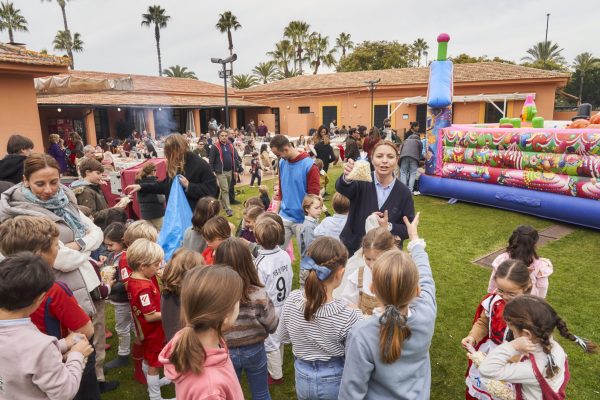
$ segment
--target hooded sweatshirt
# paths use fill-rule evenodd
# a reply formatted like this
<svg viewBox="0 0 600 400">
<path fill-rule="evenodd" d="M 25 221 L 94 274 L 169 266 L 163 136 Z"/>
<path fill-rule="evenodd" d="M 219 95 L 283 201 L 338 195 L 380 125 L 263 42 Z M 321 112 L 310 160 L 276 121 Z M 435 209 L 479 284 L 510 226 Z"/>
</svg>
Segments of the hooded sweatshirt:
<svg viewBox="0 0 600 400">
<path fill-rule="evenodd" d="M 4 158 L 0 160 L 0 181 L 8 181 L 16 184 L 23 181 L 23 166 L 26 156 L 21 154 L 7 154 Z"/>
<path fill-rule="evenodd" d="M 243 400 L 244 396 L 225 343 L 222 339 L 219 349 L 205 349 L 206 357 L 201 374 L 194 374 L 190 372 L 182 373 L 177 372 L 174 365 L 170 363 L 169 359 L 178 340 L 181 335 L 180 330 L 169 343 L 164 347 L 159 356 L 159 361 L 164 364 L 164 370 L 165 376 L 171 380 L 175 385 L 178 400 L 201 400 L 205 399 L 228 400 Z"/>
</svg>

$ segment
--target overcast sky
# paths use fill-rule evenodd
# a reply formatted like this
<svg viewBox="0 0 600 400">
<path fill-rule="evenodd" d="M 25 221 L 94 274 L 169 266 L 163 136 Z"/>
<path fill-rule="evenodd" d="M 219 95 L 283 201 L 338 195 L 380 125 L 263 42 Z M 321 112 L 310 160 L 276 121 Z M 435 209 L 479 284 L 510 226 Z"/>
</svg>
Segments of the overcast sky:
<svg viewBox="0 0 600 400">
<path fill-rule="evenodd" d="M 283 35 L 283 29 L 289 21 L 297 19 L 309 22 L 311 30 L 329 36 L 331 44 L 341 31 L 350 33 L 355 44 L 367 40 L 396 40 L 409 44 L 420 36 L 429 43 L 431 56 L 436 53 L 436 35 L 441 32 L 450 33 L 449 55 L 465 52 L 474 56 L 484 55 L 518 61 L 532 44 L 544 40 L 547 13 L 551 13 L 548 38 L 564 48 L 563 54 L 570 63 L 577 54 L 587 51 L 600 58 L 600 45 L 597 37 L 599 0 L 521 0 L 515 1 L 503 0 L 487 1 L 465 0 L 444 1 L 438 0 L 395 1 L 387 0 L 235 0 L 206 1 L 193 0 L 72 0 L 66 5 L 70 31 L 80 33 L 84 42 L 84 52 L 75 55 L 76 69 L 139 74 L 156 75 L 158 70 L 153 28 L 140 27 L 141 15 L 151 5 L 160 4 L 171 17 L 168 27 L 160 31 L 163 68 L 178 64 L 194 71 L 201 80 L 219 82 L 217 75 L 218 66 L 210 63 L 210 58 L 228 56 L 227 36 L 214 28 L 220 12 L 231 10 L 243 27 L 233 33 L 234 49 L 239 59 L 234 65 L 234 73 L 249 73 L 258 62 L 269 60 L 266 54 Z M 63 28 L 61 12 L 55 1 L 25 0 L 11 0 L 29 22 L 29 32 L 15 32 L 15 41 L 26 43 L 29 49 L 38 50 L 45 48 L 52 52 L 52 41 L 56 31 Z M 1 32 L 0 41 L 8 41 L 7 32 Z"/>
</svg>

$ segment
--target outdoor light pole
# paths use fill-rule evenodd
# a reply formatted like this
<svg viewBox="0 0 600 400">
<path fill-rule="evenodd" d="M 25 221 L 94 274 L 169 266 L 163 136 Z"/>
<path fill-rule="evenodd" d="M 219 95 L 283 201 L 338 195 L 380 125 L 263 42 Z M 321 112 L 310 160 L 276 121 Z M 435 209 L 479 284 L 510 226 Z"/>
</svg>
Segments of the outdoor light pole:
<svg viewBox="0 0 600 400">
<path fill-rule="evenodd" d="M 549 41 L 548 40 L 548 33 L 549 21 L 550 13 L 547 13 L 547 21 L 545 37 L 545 42 Z"/>
<path fill-rule="evenodd" d="M 368 80 L 363 82 L 369 85 L 369 89 L 371 92 L 371 126 L 375 125 L 374 124 L 373 115 L 374 92 L 376 85 L 382 80 L 379 78 L 375 80 Z"/>
<path fill-rule="evenodd" d="M 237 54 L 234 54 L 229 57 L 224 59 L 218 58 L 211 58 L 211 62 L 217 64 L 222 64 L 222 71 L 218 74 L 223 77 L 224 83 L 224 89 L 225 111 L 225 124 L 226 128 L 230 128 L 229 108 L 228 104 L 227 81 L 227 75 L 232 71 L 226 69 L 226 64 L 231 63 L 237 60 Z"/>
</svg>

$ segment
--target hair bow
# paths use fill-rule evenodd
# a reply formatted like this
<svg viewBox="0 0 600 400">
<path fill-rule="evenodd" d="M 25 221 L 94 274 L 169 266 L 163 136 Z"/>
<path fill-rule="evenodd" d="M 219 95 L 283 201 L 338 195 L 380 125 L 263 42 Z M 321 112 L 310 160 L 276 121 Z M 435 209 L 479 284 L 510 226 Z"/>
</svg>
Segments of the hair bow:
<svg viewBox="0 0 600 400">
<path fill-rule="evenodd" d="M 309 271 L 313 270 L 317 273 L 317 278 L 321 281 L 326 280 L 330 276 L 332 271 L 328 268 L 323 266 L 318 265 L 311 257 L 306 257 L 301 260 L 301 269 Z"/>
</svg>

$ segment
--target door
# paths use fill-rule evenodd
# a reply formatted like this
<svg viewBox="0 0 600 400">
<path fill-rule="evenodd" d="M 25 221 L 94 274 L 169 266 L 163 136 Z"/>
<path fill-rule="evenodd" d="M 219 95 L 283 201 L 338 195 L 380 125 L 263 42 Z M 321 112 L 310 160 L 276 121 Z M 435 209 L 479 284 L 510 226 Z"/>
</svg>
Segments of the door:
<svg viewBox="0 0 600 400">
<path fill-rule="evenodd" d="M 387 119 L 388 113 L 388 105 L 374 105 L 374 110 L 373 114 L 374 120 L 374 126 L 383 129 L 383 122 L 386 117 Z"/>
<path fill-rule="evenodd" d="M 322 124 L 329 129 L 329 126 L 332 121 L 337 119 L 337 106 L 323 106 L 322 109 Z"/>
<path fill-rule="evenodd" d="M 237 110 L 237 128 L 245 127 L 246 125 L 246 116 L 245 109 L 239 108 Z"/>
<path fill-rule="evenodd" d="M 427 104 L 419 104 L 416 108 L 416 120 L 419 124 L 419 133 L 424 133 L 426 132 L 427 122 Z"/>
</svg>

